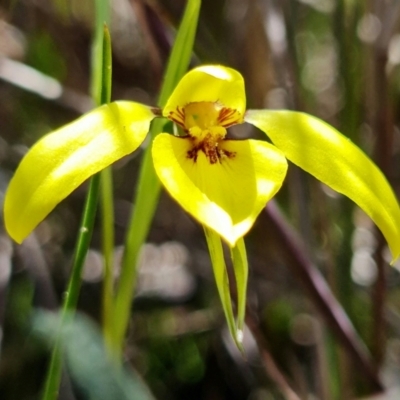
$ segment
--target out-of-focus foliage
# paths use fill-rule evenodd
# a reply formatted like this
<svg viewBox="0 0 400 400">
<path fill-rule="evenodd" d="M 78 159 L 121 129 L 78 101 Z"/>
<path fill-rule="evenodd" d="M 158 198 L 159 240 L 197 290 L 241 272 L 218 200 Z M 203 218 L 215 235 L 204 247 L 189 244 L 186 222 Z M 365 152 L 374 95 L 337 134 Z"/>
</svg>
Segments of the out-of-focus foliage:
<svg viewBox="0 0 400 400">
<path fill-rule="evenodd" d="M 236 350 L 225 329 L 202 230 L 166 195 L 162 196 L 146 246 L 142 252 L 138 286 L 124 355 L 158 399 L 297 399 L 312 395 L 321 399 L 347 399 L 370 395 L 383 384 L 386 390 L 381 399 L 396 398 L 399 391 L 400 347 L 400 266 L 388 267 L 389 253 L 369 219 L 347 201 L 292 166 L 278 199 L 294 230 L 299 231 L 303 249 L 324 277 L 370 352 L 365 353 L 362 342 L 345 342 L 324 304 L 315 295 L 319 277 L 307 281 L 304 271 L 295 263 L 268 213 L 262 215 L 246 240 L 250 269 L 247 318 L 244 344 L 245 358 Z M 305 111 L 328 121 L 362 147 L 381 167 L 398 194 L 400 187 L 400 115 L 398 106 L 400 83 L 400 6 L 398 1 L 365 0 L 204 0 L 192 63 L 222 63 L 238 69 L 245 77 L 248 102 L 251 108 L 284 108 Z M 0 2 L 0 187 L 1 195 L 26 149 L 46 133 L 76 118 L 91 107 L 89 96 L 90 46 L 93 29 L 93 4 L 88 1 L 17 0 Z M 16 246 L 2 233 L 0 237 L 0 399 L 38 399 L 48 360 L 47 348 L 33 336 L 28 321 L 33 308 L 56 309 L 63 295 L 86 188 L 84 183 L 47 218 L 22 246 Z M 110 30 L 113 42 L 113 99 L 128 99 L 155 106 L 175 26 L 179 23 L 185 0 L 113 0 Z M 142 153 L 141 149 L 113 165 L 115 187 L 116 279 L 134 190 Z M 100 230 L 96 229 L 85 267 L 79 309 L 96 321 L 100 320 L 102 261 L 100 250 Z M 59 399 L 78 399 L 77 383 L 72 375 L 64 379 Z M 245 124 L 230 131 L 230 137 L 243 138 L 259 134 Z M 380 384 L 372 379 L 375 369 L 380 371 Z M 361 362 L 355 354 L 371 354 Z M 346 315 L 333 313 L 341 323 Z"/>
<path fill-rule="evenodd" d="M 34 315 L 32 322 L 34 334 L 45 339 L 53 345 L 58 339 L 65 357 L 65 363 L 72 378 L 81 391 L 89 398 L 101 400 L 117 399 L 128 400 L 134 397 L 139 400 L 153 400 L 152 396 L 133 370 L 126 371 L 115 364 L 109 359 L 103 339 L 96 327 L 81 316 L 66 315 L 62 325 L 58 316 L 42 312 Z M 63 327 L 58 332 L 59 325 Z"/>
</svg>

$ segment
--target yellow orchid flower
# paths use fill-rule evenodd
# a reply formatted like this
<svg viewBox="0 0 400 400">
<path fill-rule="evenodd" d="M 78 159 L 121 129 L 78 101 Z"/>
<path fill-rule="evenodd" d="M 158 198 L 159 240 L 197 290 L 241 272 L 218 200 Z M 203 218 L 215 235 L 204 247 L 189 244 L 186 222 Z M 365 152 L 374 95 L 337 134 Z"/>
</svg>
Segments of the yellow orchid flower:
<svg viewBox="0 0 400 400">
<path fill-rule="evenodd" d="M 135 102 L 116 102 L 100 107 L 41 139 L 25 156 L 10 183 L 5 199 L 5 222 L 8 233 L 20 243 L 56 205 L 90 176 L 127 154 L 132 152 L 143 142 L 153 118 L 161 115 L 173 121 L 183 129 L 185 136 L 175 136 L 164 133 L 159 134 L 152 143 L 153 162 L 157 175 L 168 192 L 181 206 L 202 224 L 216 232 L 232 247 L 248 232 L 263 207 L 278 191 L 285 177 L 288 159 L 335 190 L 348 196 L 368 214 L 384 234 L 394 258 L 400 255 L 400 209 L 392 189 L 379 169 L 359 148 L 328 124 L 310 115 L 294 111 L 247 110 L 243 78 L 236 70 L 222 66 L 201 66 L 190 71 L 180 80 L 162 112 Z M 252 124 L 267 134 L 273 144 L 257 140 L 227 140 L 227 127 L 244 122 Z"/>
</svg>

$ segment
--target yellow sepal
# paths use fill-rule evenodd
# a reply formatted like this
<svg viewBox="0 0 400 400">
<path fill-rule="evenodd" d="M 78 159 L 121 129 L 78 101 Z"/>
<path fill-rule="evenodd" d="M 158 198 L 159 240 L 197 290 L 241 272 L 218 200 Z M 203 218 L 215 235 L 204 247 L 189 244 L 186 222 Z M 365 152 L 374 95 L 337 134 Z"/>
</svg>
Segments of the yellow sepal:
<svg viewBox="0 0 400 400">
<path fill-rule="evenodd" d="M 243 76 L 240 73 L 233 69 L 226 67 L 215 65 L 209 65 L 196 68 L 190 71 L 182 78 L 170 97 L 163 111 L 163 115 L 167 117 L 179 107 L 183 107 L 190 103 L 199 102 L 218 102 L 225 107 L 235 110 L 243 117 L 246 105 L 246 101 Z"/>
<path fill-rule="evenodd" d="M 254 125 L 266 133 L 272 141 L 285 155 L 288 159 L 336 191 L 347 196 L 369 215 L 382 232 L 388 242 L 393 258 L 397 259 L 400 254 L 400 209 L 396 197 L 386 179 L 378 167 L 367 157 L 363 151 L 335 129 L 320 119 L 304 113 L 290 111 L 250 110 L 246 112 L 245 121 Z"/>
<path fill-rule="evenodd" d="M 182 207 L 202 224 L 216 231 L 231 247 L 235 246 L 236 242 L 248 232 L 261 210 L 280 188 L 287 170 L 287 162 L 282 153 L 273 146 L 265 142 L 253 140 L 236 141 L 228 140 L 219 143 L 220 149 L 234 156 L 226 156 L 212 165 L 202 151 L 198 151 L 196 160 L 188 156 L 188 152 L 192 149 L 192 141 L 187 138 L 179 138 L 166 134 L 160 134 L 154 139 L 152 152 L 155 170 L 162 183 L 170 194 Z"/>
<path fill-rule="evenodd" d="M 50 212 L 53 208 L 89 177 L 126 155 L 134 151 L 143 141 L 149 129 L 150 123 L 154 115 L 149 107 L 133 102 L 120 101 L 97 108 L 69 124 L 45 136 L 33 146 L 23 159 L 11 181 L 5 196 L 4 209 L 5 226 L 9 234 L 16 242 L 21 243 L 24 239 Z"/>
</svg>

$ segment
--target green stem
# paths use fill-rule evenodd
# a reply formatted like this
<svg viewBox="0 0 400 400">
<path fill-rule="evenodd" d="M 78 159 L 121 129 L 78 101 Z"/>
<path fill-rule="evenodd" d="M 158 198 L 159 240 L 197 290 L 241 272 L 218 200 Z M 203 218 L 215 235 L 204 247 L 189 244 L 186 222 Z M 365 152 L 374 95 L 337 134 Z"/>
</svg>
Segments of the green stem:
<svg viewBox="0 0 400 400">
<path fill-rule="evenodd" d="M 114 209 L 112 192 L 113 192 L 112 170 L 109 166 L 100 173 L 101 179 L 101 204 L 102 226 L 102 249 L 104 260 L 103 291 L 102 296 L 102 314 L 103 330 L 106 342 L 110 346 L 112 347 L 112 318 L 113 296 L 113 261 L 114 239 Z"/>
<path fill-rule="evenodd" d="M 150 228 L 150 224 L 157 206 L 161 187 L 153 166 L 150 145 L 146 150 L 141 167 L 136 195 L 134 201 L 135 212 L 132 214 L 125 242 L 125 249 L 121 269 L 121 274 L 114 306 L 114 333 L 113 338 L 115 355 L 120 356 L 122 351 L 124 335 L 128 324 L 132 300 L 136 283 L 137 273 L 137 268 L 136 268 L 141 247 L 147 236 Z M 161 131 L 165 123 L 164 119 L 160 119 L 153 122 L 151 133 L 152 138 Z"/>
<path fill-rule="evenodd" d="M 99 175 L 95 175 L 91 179 L 88 193 L 86 199 L 81 225 L 78 236 L 71 275 L 66 293 L 64 299 L 61 322 L 62 323 L 67 313 L 75 309 L 77 304 L 81 283 L 81 276 L 84 263 L 92 234 L 99 190 L 99 184 L 100 180 Z M 52 353 L 48 374 L 46 380 L 42 400 L 54 400 L 57 398 L 59 386 L 61 378 L 62 365 L 61 360 L 61 351 L 58 340 L 56 341 Z"/>
<path fill-rule="evenodd" d="M 76 308 L 80 289 L 82 271 L 93 230 L 99 192 L 100 177 L 98 173 L 90 179 L 89 189 L 86 200 L 82 220 L 81 226 L 78 237 L 72 272 L 65 299 L 63 310 L 68 311 Z"/>
<path fill-rule="evenodd" d="M 92 234 L 96 212 L 99 193 L 101 174 L 96 174 L 90 180 L 89 188 L 85 203 L 81 224 L 75 249 L 72 271 L 65 296 L 62 310 L 61 325 L 69 312 L 75 310 L 78 300 L 81 284 L 81 275 Z M 111 89 L 111 44 L 109 33 L 105 26 L 103 31 L 99 31 L 99 25 L 103 28 L 103 18 L 106 14 L 108 1 L 98 0 L 97 4 L 96 32 L 93 44 L 93 59 L 92 72 L 93 76 L 92 85 L 93 98 L 97 104 L 109 101 Z M 62 370 L 62 362 L 60 344 L 57 339 L 53 349 L 43 394 L 43 400 L 56 400 L 58 394 Z M 107 173 L 104 173 L 105 178 L 102 179 L 109 184 L 111 181 L 107 179 Z M 103 182 L 103 187 L 107 187 Z"/>
<path fill-rule="evenodd" d="M 102 310 L 104 336 L 109 348 L 112 348 L 112 325 L 113 289 L 113 261 L 114 239 L 114 214 L 113 191 L 112 168 L 109 167 L 100 172 L 101 186 L 101 204 L 102 226 L 102 248 L 104 260 L 104 268 Z M 112 61 L 111 40 L 108 28 L 104 24 L 103 36 L 102 57 L 101 92 L 100 104 L 105 104 L 109 103 L 111 98 L 112 76 Z"/>
<path fill-rule="evenodd" d="M 147 237 L 152 219 L 158 202 L 161 186 L 153 167 L 151 151 L 151 144 L 146 149 L 140 172 L 136 194 L 134 198 L 134 211 L 131 217 L 125 242 L 125 246 L 118 288 L 117 289 L 113 312 L 114 316 L 113 339 L 114 354 L 120 358 L 122 352 L 124 337 L 128 324 L 137 276 L 137 263 L 141 247 Z M 163 107 L 176 85 L 188 68 L 192 52 L 201 2 L 200 0 L 188 0 L 186 7 L 167 66 L 159 98 L 158 105 Z M 157 119 L 152 123 L 150 144 L 157 134 L 161 132 L 165 124 L 165 119 Z"/>
</svg>

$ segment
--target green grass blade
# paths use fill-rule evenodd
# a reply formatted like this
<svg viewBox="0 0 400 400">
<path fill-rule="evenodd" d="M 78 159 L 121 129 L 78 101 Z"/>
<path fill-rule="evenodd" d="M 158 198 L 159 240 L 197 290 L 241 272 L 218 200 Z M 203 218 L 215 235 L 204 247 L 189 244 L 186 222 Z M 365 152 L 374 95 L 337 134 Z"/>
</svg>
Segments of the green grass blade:
<svg viewBox="0 0 400 400">
<path fill-rule="evenodd" d="M 102 50 L 101 73 L 101 80 L 100 84 L 95 86 L 100 86 L 101 95 L 100 96 L 100 101 L 99 105 L 108 104 L 111 100 L 112 78 L 112 50 L 110 33 L 106 23 L 103 24 L 102 39 Z"/>
<path fill-rule="evenodd" d="M 71 275 L 63 306 L 63 315 L 75 309 L 78 299 L 81 283 L 81 276 L 84 263 L 92 234 L 99 191 L 99 185 L 100 179 L 99 175 L 95 175 L 91 180 L 89 189 L 85 203 L 81 226 L 79 231 Z M 60 352 L 57 341 L 52 352 L 48 374 L 46 380 L 42 400 L 55 400 L 58 396 L 58 392 L 61 376 L 61 363 Z"/>
<path fill-rule="evenodd" d="M 158 105 L 163 108 L 170 95 L 181 78 L 187 72 L 191 57 L 197 28 L 198 20 L 201 4 L 201 0 L 189 0 L 174 43 L 170 56 L 166 71 L 164 75 L 164 82 L 159 97 Z"/>
<path fill-rule="evenodd" d="M 107 63 L 103 63 L 103 46 L 104 24 L 108 24 L 110 19 L 109 0 L 95 0 L 95 29 L 92 43 L 91 68 L 91 95 L 97 105 L 104 104 L 102 103 L 103 81 L 103 65 Z"/>
<path fill-rule="evenodd" d="M 131 302 L 133 297 L 136 280 L 137 269 L 136 268 L 140 250 L 147 236 L 154 213 L 158 202 L 160 191 L 160 184 L 154 170 L 151 153 L 150 151 L 146 151 L 142 163 L 136 195 L 134 201 L 134 210 L 125 239 L 125 249 L 122 262 L 122 268 L 116 295 L 114 306 L 114 335 L 113 340 L 114 350 L 118 353 L 122 351 L 123 340 L 128 322 L 131 309 Z M 162 131 L 165 123 L 164 119 L 158 119 L 153 121 L 151 131 L 154 135 Z"/>
<path fill-rule="evenodd" d="M 99 195 L 100 181 L 100 174 L 96 174 L 91 178 L 83 212 L 82 220 L 76 244 L 71 276 L 69 282 L 68 287 L 64 301 L 62 311 L 63 316 L 75 309 L 77 304 L 81 285 L 81 276 L 88 248 L 91 240 Z M 110 93 L 111 82 L 110 75 L 103 73 L 110 61 L 103 58 L 103 21 L 99 28 L 99 21 L 103 19 L 108 6 L 108 0 L 97 0 L 97 7 L 96 32 L 94 40 L 94 46 L 92 72 L 93 79 L 92 83 L 93 93 L 93 98 L 96 103 L 101 102 L 101 93 L 105 94 Z M 56 341 L 52 352 L 49 369 L 47 375 L 42 400 L 56 400 L 58 397 L 58 392 L 61 379 L 62 363 L 60 350 L 58 341 Z M 111 58 L 111 50 L 107 56 Z M 101 28 L 101 34 L 98 33 Z"/>
<path fill-rule="evenodd" d="M 135 286 L 137 262 L 140 250 L 147 236 L 154 214 L 157 205 L 161 187 L 153 167 L 151 153 L 151 144 L 145 151 L 139 177 L 136 194 L 134 200 L 134 212 L 131 218 L 125 243 L 125 251 L 122 264 L 122 269 L 114 307 L 114 339 L 115 350 L 122 351 L 123 340 L 128 323 Z M 200 0 L 189 0 L 180 25 L 168 64 L 158 102 L 160 108 L 164 105 L 178 82 L 188 68 L 192 52 L 201 2 Z M 165 122 L 161 119 L 153 122 L 150 134 L 152 140 L 161 131 Z"/>
<path fill-rule="evenodd" d="M 102 226 L 102 247 L 104 262 L 103 295 L 102 294 L 103 306 L 102 314 L 103 318 L 103 328 L 106 341 L 112 347 L 112 330 L 113 282 L 113 262 L 114 240 L 114 214 L 113 191 L 112 168 L 108 167 L 101 171 L 101 204 Z M 109 31 L 104 23 L 104 29 L 102 52 L 103 57 L 102 70 L 102 77 L 101 104 L 109 103 L 111 99 L 112 77 L 112 56 L 111 39 Z"/>
</svg>

